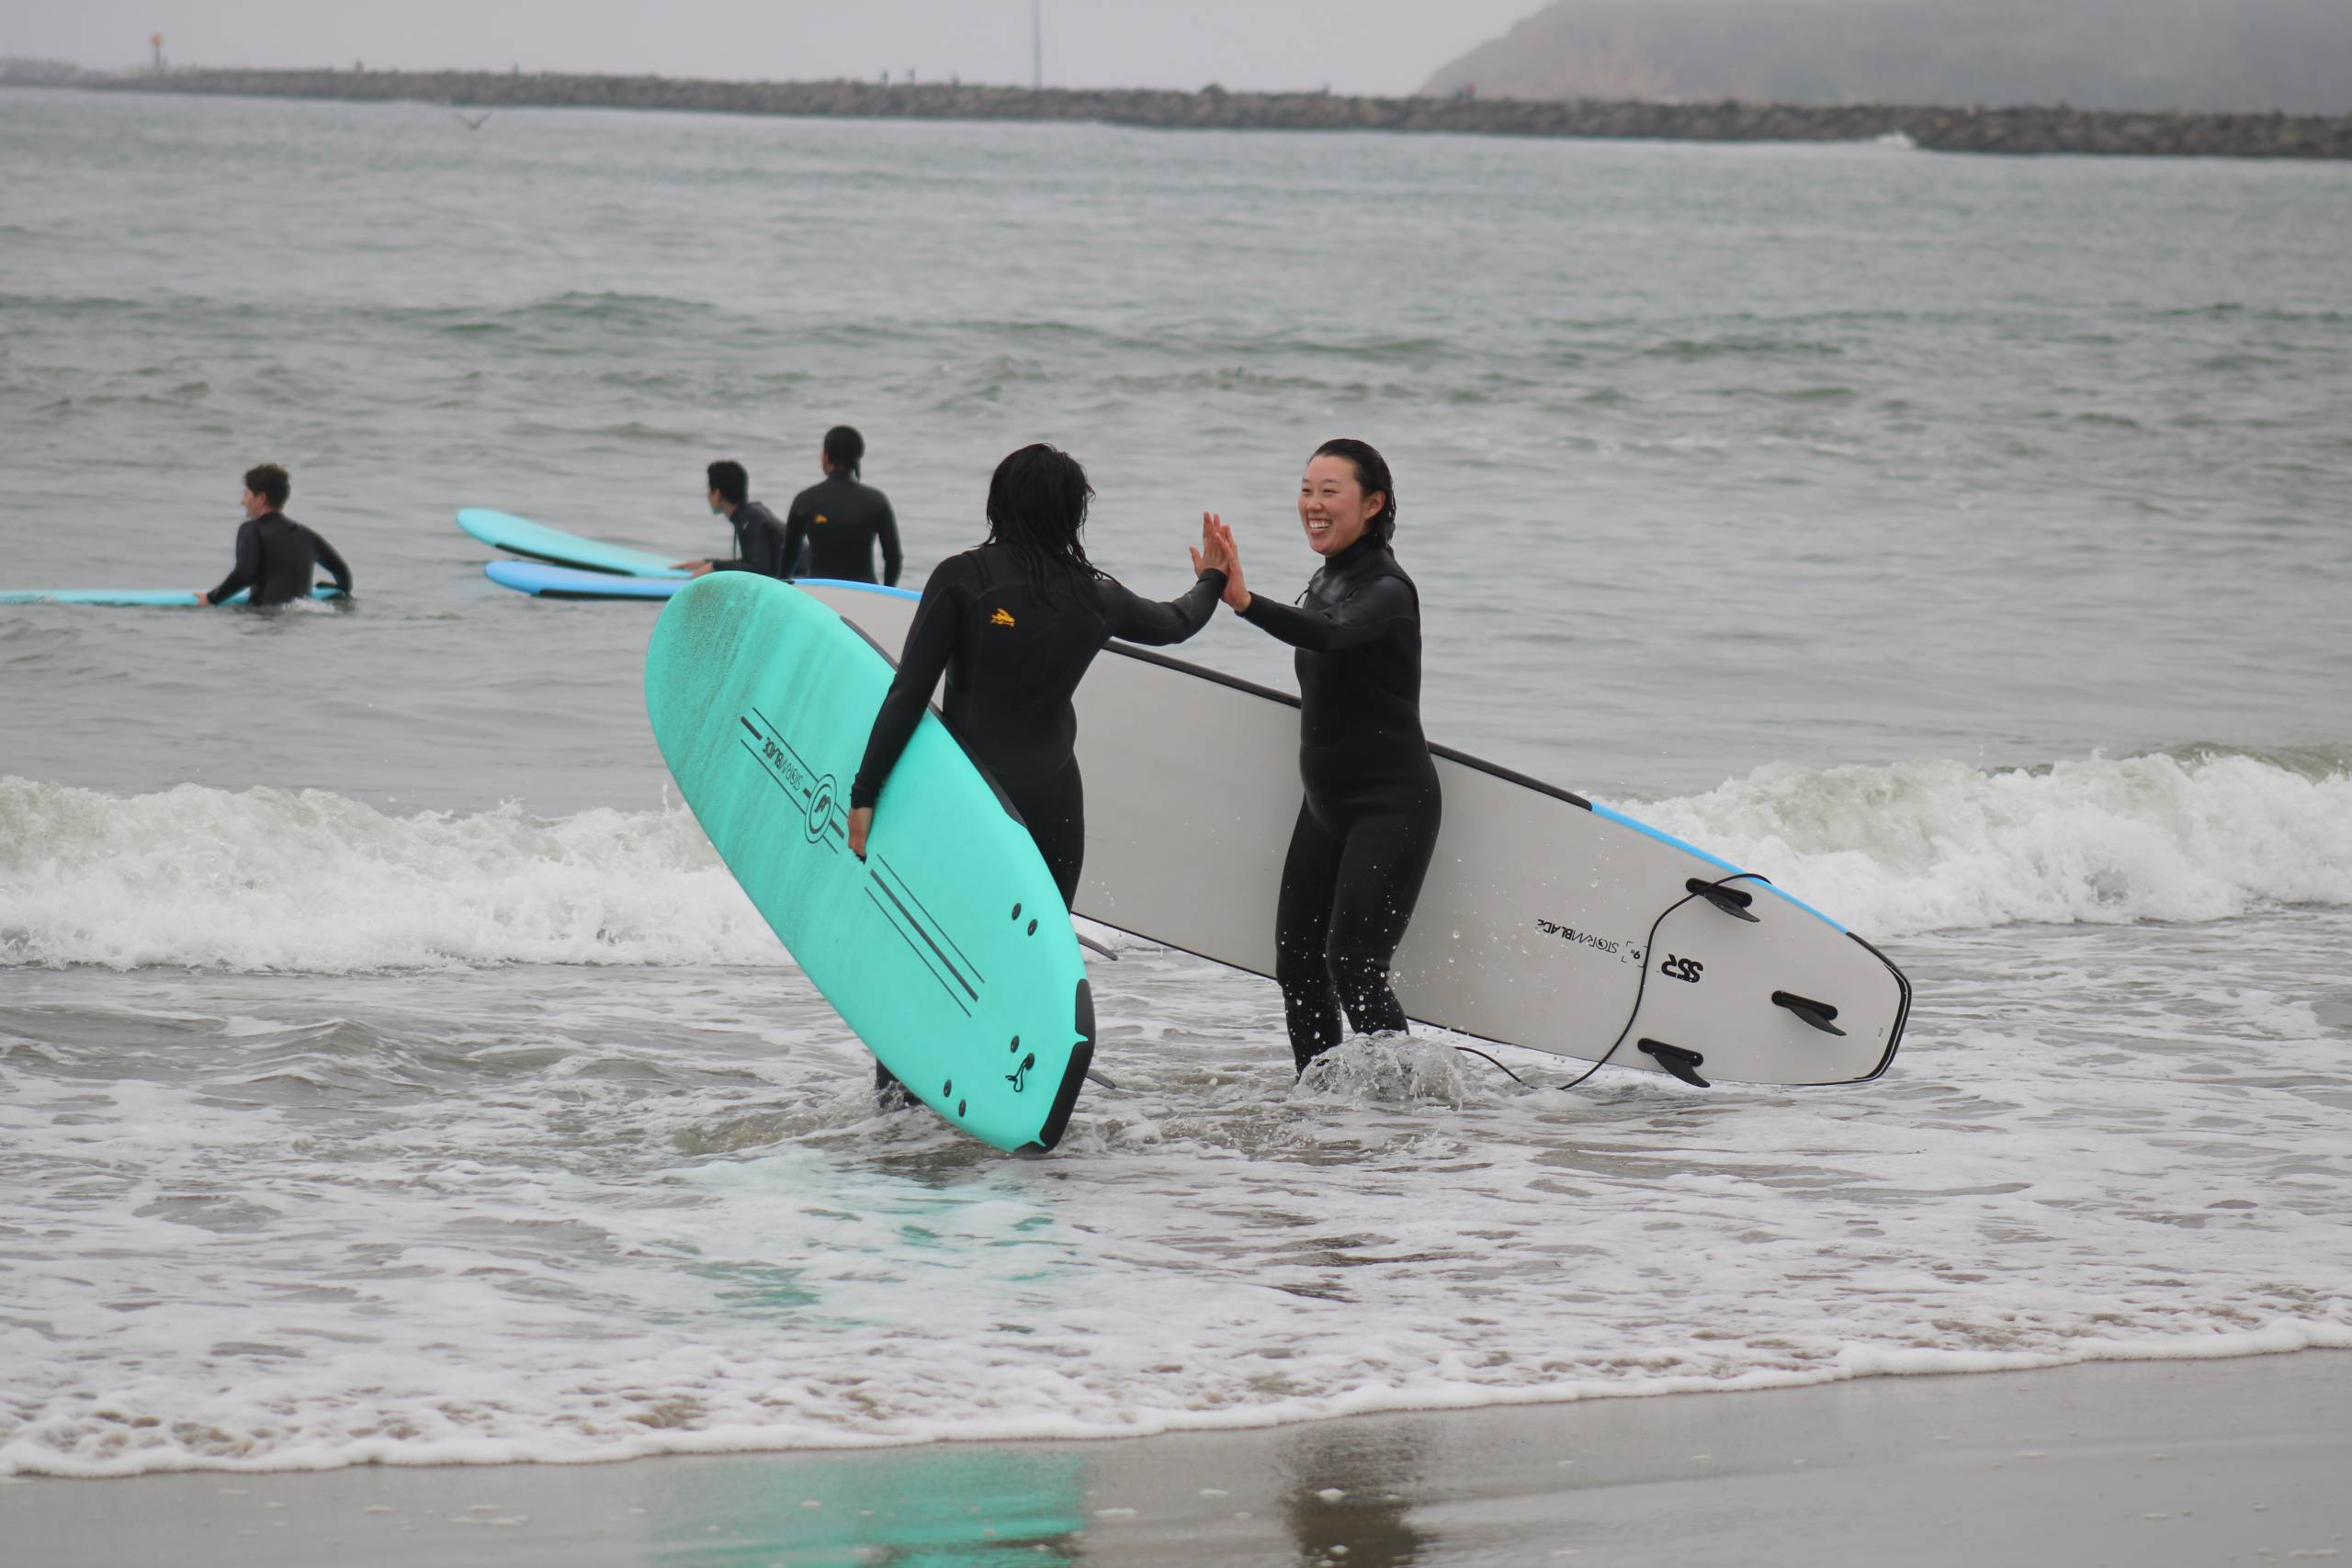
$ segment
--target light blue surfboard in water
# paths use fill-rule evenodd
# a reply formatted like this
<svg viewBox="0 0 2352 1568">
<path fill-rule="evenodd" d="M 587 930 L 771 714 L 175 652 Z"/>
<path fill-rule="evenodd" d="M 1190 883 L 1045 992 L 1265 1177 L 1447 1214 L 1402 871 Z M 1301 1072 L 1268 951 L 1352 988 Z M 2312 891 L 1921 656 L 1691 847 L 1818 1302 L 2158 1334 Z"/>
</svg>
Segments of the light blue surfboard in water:
<svg viewBox="0 0 2352 1568">
<path fill-rule="evenodd" d="M 670 564 L 675 558 L 589 538 L 493 509 L 463 508 L 455 513 L 459 528 L 481 542 L 518 556 L 587 571 L 615 575 L 682 580 L 686 574 Z"/>
<path fill-rule="evenodd" d="M 550 565 L 537 560 L 492 560 L 484 566 L 485 576 L 503 587 L 538 597 L 569 599 L 666 601 L 685 584 L 684 574 L 668 578 L 636 577 Z"/>
<path fill-rule="evenodd" d="M 1058 891 L 1027 829 L 933 714 L 926 714 L 888 783 L 864 861 L 846 847 L 848 792 L 894 668 L 888 656 L 813 596 L 763 575 L 713 572 L 681 588 L 662 613 L 649 648 L 644 682 L 650 727 L 673 776 L 714 846 L 787 951 L 876 1057 L 944 1119 L 1001 1149 L 1052 1148 L 1063 1135 L 1092 1056 L 1094 1021 L 1080 952 Z"/>
<path fill-rule="evenodd" d="M 196 607 L 197 596 L 193 591 L 146 590 L 19 590 L 0 592 L 0 604 L 48 603 L 115 607 Z M 313 587 L 311 598 L 321 600 L 342 598 L 341 592 L 331 586 Z M 231 605 L 243 604 L 249 597 L 248 591 L 241 591 L 221 603 Z"/>
<path fill-rule="evenodd" d="M 666 601 L 684 586 L 684 578 L 637 578 L 555 566 L 537 561 L 499 560 L 485 564 L 485 576 L 501 586 L 535 596 L 559 599 Z M 816 588 L 853 590 L 911 602 L 921 596 L 910 590 L 824 579 L 797 579 L 799 585 Z"/>
</svg>

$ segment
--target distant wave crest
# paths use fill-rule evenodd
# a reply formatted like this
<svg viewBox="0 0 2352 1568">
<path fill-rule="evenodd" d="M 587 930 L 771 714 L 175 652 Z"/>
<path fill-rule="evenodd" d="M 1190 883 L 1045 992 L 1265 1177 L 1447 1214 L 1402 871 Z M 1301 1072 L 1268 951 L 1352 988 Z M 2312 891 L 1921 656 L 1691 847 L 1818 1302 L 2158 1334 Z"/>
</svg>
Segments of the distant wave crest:
<svg viewBox="0 0 2352 1568">
<path fill-rule="evenodd" d="M 2352 905 L 2352 752 L 2332 750 L 2259 754 L 2214 749 L 1986 771 L 1950 760 L 1814 770 L 1772 764 L 1702 795 L 1632 807 L 1632 815 L 1755 870 L 1871 937 L 2032 922 L 2206 921 L 2284 904 Z"/>
</svg>

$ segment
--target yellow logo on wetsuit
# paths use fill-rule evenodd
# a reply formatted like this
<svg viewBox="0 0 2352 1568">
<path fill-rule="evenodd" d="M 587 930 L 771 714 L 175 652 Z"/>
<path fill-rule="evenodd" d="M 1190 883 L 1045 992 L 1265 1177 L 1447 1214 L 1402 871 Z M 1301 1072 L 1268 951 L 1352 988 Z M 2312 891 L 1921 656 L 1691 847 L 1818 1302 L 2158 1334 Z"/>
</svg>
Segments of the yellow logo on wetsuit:
<svg viewBox="0 0 2352 1568">
<path fill-rule="evenodd" d="M 1006 610 L 1000 607 L 991 615 L 989 624 L 1010 627 L 1016 626 L 1015 618 Z"/>
<path fill-rule="evenodd" d="M 826 524 L 829 520 L 826 515 L 820 513 L 813 516 L 813 524 L 820 525 Z"/>
</svg>

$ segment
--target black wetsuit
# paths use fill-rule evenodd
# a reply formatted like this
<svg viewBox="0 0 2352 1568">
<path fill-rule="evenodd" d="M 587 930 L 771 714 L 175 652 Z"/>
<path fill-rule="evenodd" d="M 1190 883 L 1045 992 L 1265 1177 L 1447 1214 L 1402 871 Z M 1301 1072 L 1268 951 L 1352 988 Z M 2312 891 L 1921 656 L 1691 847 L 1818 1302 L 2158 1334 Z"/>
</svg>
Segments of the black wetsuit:
<svg viewBox="0 0 2352 1568">
<path fill-rule="evenodd" d="M 333 574 L 337 588 L 347 596 L 352 591 L 352 573 L 341 556 L 318 533 L 274 510 L 243 523 L 236 538 L 234 568 L 209 595 L 211 602 L 218 604 L 241 590 L 251 590 L 248 604 L 256 606 L 278 604 L 311 596 L 314 567 L 322 565 Z"/>
<path fill-rule="evenodd" d="M 873 551 L 878 542 L 883 558 L 881 583 L 896 586 L 901 573 L 902 555 L 894 514 L 886 495 L 838 468 L 819 483 L 797 494 L 788 512 L 786 537 L 787 554 L 807 543 L 808 558 L 794 575 L 850 581 L 874 582 Z"/>
<path fill-rule="evenodd" d="M 1092 660 L 1112 637 L 1157 646 L 1181 642 L 1196 633 L 1213 615 L 1225 581 L 1223 572 L 1204 572 L 1182 597 L 1164 604 L 1147 601 L 1105 576 L 1066 561 L 1047 566 L 1040 583 L 1011 548 L 989 544 L 949 558 L 932 572 L 909 631 L 899 671 L 878 713 L 851 795 L 852 807 L 874 807 L 943 671 L 946 678 L 944 716 L 967 752 L 1013 801 L 1068 902 L 1074 897 L 1084 852 L 1082 783 L 1074 753 L 1077 723 L 1071 697 Z"/>
<path fill-rule="evenodd" d="M 1421 639 L 1417 590 L 1384 541 L 1369 536 L 1326 561 L 1295 607 L 1253 594 L 1245 618 L 1298 649 L 1295 662 L 1302 698 L 1300 768 L 1305 794 L 1283 870 L 1277 916 L 1277 971 L 1298 1069 L 1340 1042 L 1340 1010 L 1360 1032 L 1404 1030 L 1408 1021 L 1388 983 L 1389 964 L 1405 932 L 1435 847 L 1441 818 L 1440 789 L 1419 717 Z"/>
<path fill-rule="evenodd" d="M 735 558 L 712 561 L 712 570 L 747 571 L 779 579 L 790 578 L 793 557 L 786 525 L 760 502 L 746 502 L 738 505 L 731 516 L 737 555 Z"/>
</svg>

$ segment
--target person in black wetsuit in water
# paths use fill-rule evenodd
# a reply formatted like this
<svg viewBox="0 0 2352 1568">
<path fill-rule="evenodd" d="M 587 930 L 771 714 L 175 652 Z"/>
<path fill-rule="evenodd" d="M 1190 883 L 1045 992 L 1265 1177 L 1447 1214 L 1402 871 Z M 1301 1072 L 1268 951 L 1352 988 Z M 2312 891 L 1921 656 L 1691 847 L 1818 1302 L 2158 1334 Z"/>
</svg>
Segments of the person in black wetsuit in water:
<svg viewBox="0 0 2352 1568">
<path fill-rule="evenodd" d="M 1277 604 L 1250 592 L 1234 551 L 1222 597 L 1248 621 L 1293 647 L 1302 702 L 1300 763 L 1304 796 L 1284 865 L 1277 910 L 1277 973 L 1297 1070 L 1340 1043 L 1341 1012 L 1359 1032 L 1403 1032 L 1408 1021 L 1388 982 L 1390 962 L 1404 935 L 1433 852 L 1441 819 L 1440 787 L 1419 717 L 1421 630 L 1417 590 L 1390 548 L 1396 513 L 1394 481 L 1380 453 L 1359 440 L 1325 442 L 1306 467 L 1297 508 L 1309 545 L 1325 560 L 1296 605 Z"/>
<path fill-rule="evenodd" d="M 290 479 L 285 468 L 266 463 L 246 471 L 242 501 L 247 520 L 241 526 L 236 539 L 234 566 L 217 587 L 196 594 L 198 605 L 219 605 L 242 590 L 250 590 L 247 603 L 254 606 L 276 605 L 311 596 L 314 567 L 322 565 L 334 575 L 335 587 L 347 598 L 352 592 L 352 574 L 346 563 L 327 541 L 313 530 L 285 516 L 280 510 L 290 493 Z"/>
<path fill-rule="evenodd" d="M 847 581 L 875 582 L 874 552 L 878 545 L 882 558 L 881 583 L 897 586 L 903 562 L 894 513 L 883 492 L 859 480 L 865 443 L 857 429 L 844 425 L 829 429 L 823 440 L 820 461 L 827 478 L 796 495 L 787 513 L 786 540 L 788 552 L 807 543 L 808 561 L 795 575 Z"/>
<path fill-rule="evenodd" d="M 1170 603 L 1147 602 L 1091 565 L 1080 537 L 1092 491 L 1078 461 L 1050 446 L 1034 445 L 1009 455 L 993 475 L 987 504 L 990 533 L 984 544 L 946 558 L 931 573 L 908 633 L 899 670 L 878 712 L 851 793 L 849 847 L 863 859 L 871 836 L 887 830 L 887 784 L 944 672 L 945 722 L 967 751 L 1011 799 L 1034 838 L 1067 904 L 1075 897 L 1084 854 L 1083 790 L 1074 749 L 1077 723 L 1071 697 L 1091 661 L 1112 637 L 1157 646 L 1183 642 L 1208 623 L 1226 586 L 1230 537 L 1207 519 L 1193 558 L 1197 579 L 1188 592 Z M 897 1082 L 877 1065 L 876 1085 L 888 1104 Z"/>
<path fill-rule="evenodd" d="M 721 459 L 707 466 L 708 503 L 713 513 L 727 516 L 732 525 L 737 556 L 728 559 L 688 559 L 672 563 L 697 577 L 714 570 L 742 570 L 788 580 L 794 558 L 785 526 L 764 504 L 748 500 L 748 474 L 741 463 Z"/>
</svg>

